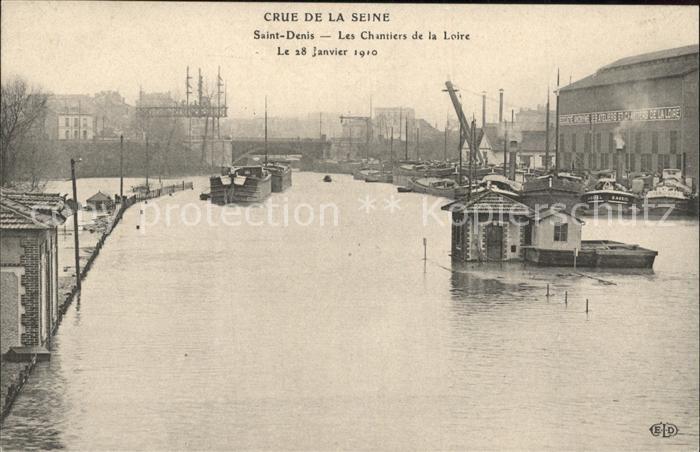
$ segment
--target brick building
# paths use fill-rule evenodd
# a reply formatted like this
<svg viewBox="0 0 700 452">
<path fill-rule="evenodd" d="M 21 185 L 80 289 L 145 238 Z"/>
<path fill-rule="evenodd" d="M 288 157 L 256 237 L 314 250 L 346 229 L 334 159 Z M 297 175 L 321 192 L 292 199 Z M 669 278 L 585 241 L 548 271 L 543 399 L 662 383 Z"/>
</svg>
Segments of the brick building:
<svg viewBox="0 0 700 452">
<path fill-rule="evenodd" d="M 64 222 L 70 211 L 66 208 L 64 198 L 57 194 L 28 193 L 0 190 L 0 197 L 0 355 L 16 347 L 46 347 L 58 317 L 58 268 L 57 227 Z"/>
<path fill-rule="evenodd" d="M 618 173 L 639 172 L 655 173 L 664 168 L 682 168 L 684 154 L 687 175 L 698 179 L 698 44 L 619 59 L 601 68 L 595 73 L 560 89 L 560 129 L 559 140 L 561 169 L 617 169 Z"/>
</svg>

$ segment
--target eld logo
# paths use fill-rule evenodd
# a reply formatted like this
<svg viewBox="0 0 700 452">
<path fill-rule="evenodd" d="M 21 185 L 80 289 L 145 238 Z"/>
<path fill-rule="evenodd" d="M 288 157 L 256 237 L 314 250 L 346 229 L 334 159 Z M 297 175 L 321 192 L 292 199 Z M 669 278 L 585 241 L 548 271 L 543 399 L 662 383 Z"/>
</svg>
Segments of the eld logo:
<svg viewBox="0 0 700 452">
<path fill-rule="evenodd" d="M 678 428 L 674 424 L 670 423 L 658 423 L 651 426 L 649 430 L 653 436 L 658 437 L 668 438 L 676 436 L 678 432 Z"/>
</svg>

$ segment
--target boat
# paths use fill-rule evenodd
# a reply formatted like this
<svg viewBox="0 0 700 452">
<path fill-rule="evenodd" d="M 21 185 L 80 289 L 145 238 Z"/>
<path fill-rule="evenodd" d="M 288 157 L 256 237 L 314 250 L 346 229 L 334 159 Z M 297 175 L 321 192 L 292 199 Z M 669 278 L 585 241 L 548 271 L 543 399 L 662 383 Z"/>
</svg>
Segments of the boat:
<svg viewBox="0 0 700 452">
<path fill-rule="evenodd" d="M 455 172 L 453 164 L 445 162 L 428 162 L 402 161 L 393 167 L 393 183 L 402 186 L 409 186 L 409 180 L 413 178 L 427 177 L 442 178 L 446 178 L 452 176 Z"/>
<path fill-rule="evenodd" d="M 521 197 L 522 185 L 521 183 L 511 180 L 504 176 L 499 174 L 487 174 L 472 190 L 472 194 L 480 193 L 489 190 L 494 192 L 503 194 L 515 199 L 519 199 Z"/>
<path fill-rule="evenodd" d="M 548 249 L 530 246 L 523 247 L 525 260 L 541 266 L 549 266 L 572 267 L 575 259 L 576 267 L 613 268 L 636 268 L 651 269 L 658 252 L 653 250 L 647 249 L 635 244 L 628 244 L 607 240 L 583 240 L 581 244 L 581 250 Z"/>
<path fill-rule="evenodd" d="M 202 192 L 202 194 L 201 192 L 198 199 L 207 201 L 206 200 L 210 199 L 210 193 L 206 192 Z"/>
<path fill-rule="evenodd" d="M 393 174 L 389 171 L 376 171 L 367 175 L 365 178 L 365 182 L 392 183 L 393 179 Z"/>
<path fill-rule="evenodd" d="M 353 179 L 365 181 L 367 177 L 376 174 L 374 173 L 379 173 L 379 170 L 366 168 L 363 168 L 353 173 Z"/>
<path fill-rule="evenodd" d="M 332 179 L 330 175 L 325 175 L 323 179 L 323 182 L 332 182 Z"/>
<path fill-rule="evenodd" d="M 283 192 L 292 185 L 292 174 L 291 167 L 280 163 L 267 163 L 264 167 L 271 175 L 271 189 L 273 193 Z"/>
<path fill-rule="evenodd" d="M 647 192 L 643 199 L 643 207 L 647 212 L 661 211 L 671 213 L 688 213 L 692 199 L 692 189 L 683 183 L 681 171 L 677 169 L 664 169 L 662 172 L 662 178 L 651 190 Z"/>
<path fill-rule="evenodd" d="M 243 166 L 233 170 L 230 175 L 232 189 L 228 201 L 231 202 L 243 202 L 247 203 L 262 202 L 271 194 L 272 190 L 271 175 L 264 166 Z"/>
<path fill-rule="evenodd" d="M 586 204 L 587 208 L 596 211 L 602 207 L 611 208 L 619 210 L 626 210 L 635 206 L 638 199 L 638 196 L 616 181 L 615 172 L 602 172 L 591 190 L 587 191 L 581 195 L 581 201 Z"/>
<path fill-rule="evenodd" d="M 414 191 L 411 189 L 412 188 L 400 186 L 396 188 L 399 193 L 409 193 Z"/>
<path fill-rule="evenodd" d="M 565 172 L 560 172 L 556 174 L 552 173 L 537 177 L 524 183 L 521 195 L 522 202 L 532 208 L 539 207 L 552 206 L 556 204 L 563 204 L 569 211 L 580 203 L 580 198 L 584 191 L 584 187 L 582 178 Z"/>
<path fill-rule="evenodd" d="M 466 195 L 467 191 L 466 187 L 460 186 L 453 179 L 432 177 L 424 177 L 422 178 L 415 178 L 409 179 L 409 187 L 413 192 L 422 193 L 454 199 Z"/>
</svg>

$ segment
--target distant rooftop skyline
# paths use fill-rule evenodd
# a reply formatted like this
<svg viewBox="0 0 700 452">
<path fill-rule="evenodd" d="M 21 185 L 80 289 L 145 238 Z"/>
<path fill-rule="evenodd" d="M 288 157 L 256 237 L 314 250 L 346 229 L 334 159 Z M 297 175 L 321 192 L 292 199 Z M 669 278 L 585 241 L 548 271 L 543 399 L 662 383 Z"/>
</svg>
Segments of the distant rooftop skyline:
<svg viewBox="0 0 700 452">
<path fill-rule="evenodd" d="M 117 90 L 134 106 L 140 86 L 146 92 L 171 92 L 177 99 L 184 99 L 185 69 L 189 64 L 195 93 L 197 69 L 201 67 L 208 85 L 213 86 L 219 65 L 227 87 L 228 103 L 232 117 L 255 117 L 262 114 L 266 94 L 270 113 L 279 116 L 301 116 L 319 110 L 358 115 L 368 114 L 371 96 L 374 107 L 409 106 L 432 124 L 444 124 L 448 116 L 454 120 L 454 113 L 443 83 L 450 78 L 460 90 L 465 113 L 481 119 L 481 92 L 487 92 L 487 122 L 498 115 L 498 88 L 505 89 L 505 117 L 511 109 L 533 108 L 546 102 L 547 86 L 554 90 L 559 67 L 562 86 L 585 77 L 622 58 L 698 43 L 698 8 L 694 6 L 553 5 L 362 5 L 362 10 L 391 13 L 391 23 L 277 24 L 263 21 L 264 11 L 276 10 L 349 12 L 358 10 L 358 4 L 265 4 L 74 2 L 2 2 L 2 78 L 20 75 L 46 90 L 61 94 L 92 94 L 105 90 Z M 356 41 L 348 45 L 334 39 L 326 41 L 253 40 L 254 31 L 289 30 L 330 34 L 339 30 L 355 33 L 370 29 L 379 32 L 470 32 L 470 41 Z M 277 45 L 293 48 L 302 45 L 378 49 L 378 57 L 276 57 Z"/>
</svg>

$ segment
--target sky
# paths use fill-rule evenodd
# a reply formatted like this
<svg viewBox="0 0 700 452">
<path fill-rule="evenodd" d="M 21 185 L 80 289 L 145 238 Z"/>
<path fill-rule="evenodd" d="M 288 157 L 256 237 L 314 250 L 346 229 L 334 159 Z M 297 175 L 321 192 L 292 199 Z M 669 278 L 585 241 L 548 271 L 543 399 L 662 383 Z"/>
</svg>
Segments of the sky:
<svg viewBox="0 0 700 452">
<path fill-rule="evenodd" d="M 506 111 L 546 103 L 548 87 L 554 89 L 559 67 L 562 85 L 574 81 L 619 58 L 652 51 L 698 43 L 698 6 L 552 5 L 444 5 L 232 3 L 30 2 L 2 1 L 1 42 L 2 81 L 18 75 L 45 90 L 61 94 L 92 94 L 104 90 L 118 90 L 132 105 L 141 86 L 144 91 L 169 91 L 184 100 L 186 66 L 195 74 L 200 67 L 210 87 L 214 84 L 218 66 L 226 82 L 230 117 L 253 117 L 262 114 L 266 95 L 271 116 L 303 116 L 320 110 L 367 116 L 371 107 L 411 106 L 418 116 L 442 125 L 453 109 L 443 85 L 449 78 L 460 90 L 465 113 L 481 117 L 481 91 L 487 91 L 487 117 L 490 121 L 498 115 L 498 88 L 504 88 Z M 365 30 L 375 33 L 437 33 L 439 40 L 361 40 L 358 35 Z M 254 39 L 254 31 L 314 33 L 316 39 L 299 41 Z M 389 22 L 351 22 L 351 13 L 389 13 Z M 313 47 L 349 49 L 350 56 L 309 57 Z M 299 22 L 265 22 L 265 13 L 299 13 Z M 443 32 L 469 34 L 470 40 L 443 40 Z M 306 13 L 322 13 L 323 22 L 304 22 Z M 378 55 L 361 57 L 352 55 L 354 50 L 375 49 Z M 356 34 L 355 41 L 338 40 L 338 32 Z M 292 56 L 278 56 L 277 46 L 291 50 Z M 307 56 L 293 56 L 295 49 L 307 48 Z M 343 13 L 344 22 L 329 22 L 329 13 L 336 18 Z"/>
</svg>

